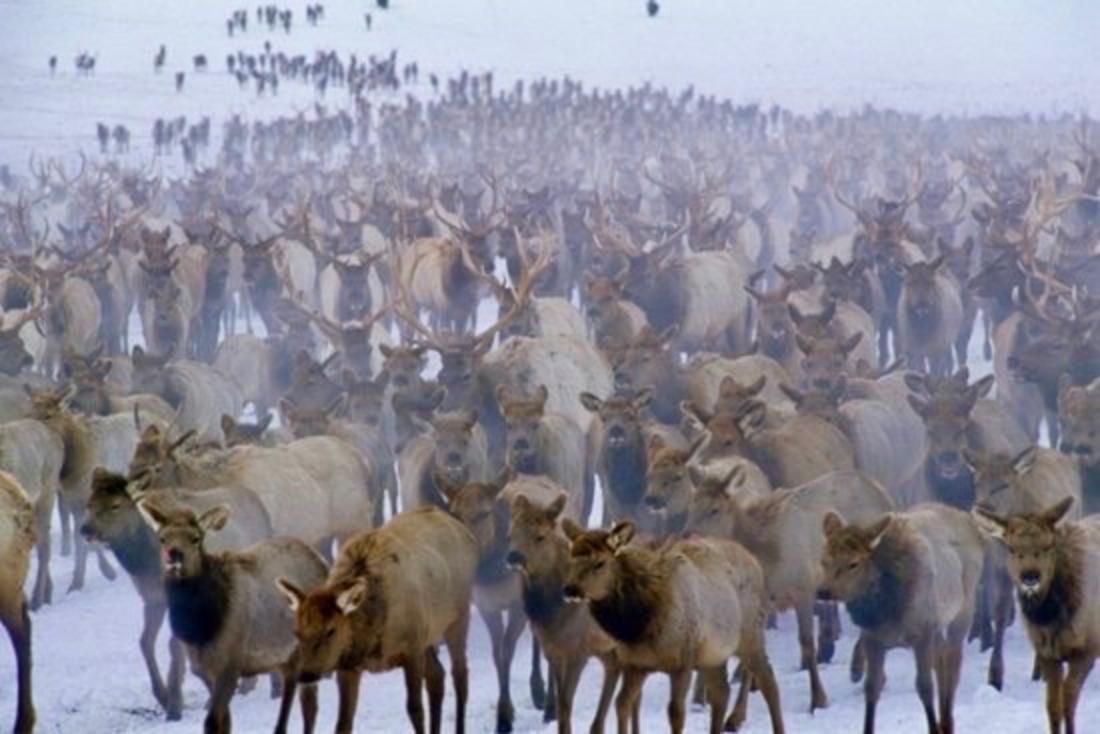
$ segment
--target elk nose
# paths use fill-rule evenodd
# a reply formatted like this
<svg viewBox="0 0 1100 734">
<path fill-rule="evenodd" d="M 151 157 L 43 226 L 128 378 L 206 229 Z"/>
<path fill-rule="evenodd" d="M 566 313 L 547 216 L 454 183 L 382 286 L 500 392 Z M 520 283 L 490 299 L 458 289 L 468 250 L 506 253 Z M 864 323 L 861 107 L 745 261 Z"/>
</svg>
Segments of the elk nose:
<svg viewBox="0 0 1100 734">
<path fill-rule="evenodd" d="M 614 426 L 609 429 L 608 434 L 610 438 L 618 440 L 625 438 L 625 429 L 620 426 Z"/>
<path fill-rule="evenodd" d="M 662 509 L 666 504 L 664 499 L 660 497 L 652 495 L 645 495 L 643 502 L 649 507 L 653 509 Z"/>
<path fill-rule="evenodd" d="M 1065 441 L 1061 441 L 1059 445 L 1059 449 L 1061 453 L 1069 455 L 1073 454 L 1077 450 L 1074 445 Z"/>
<path fill-rule="evenodd" d="M 529 451 L 531 447 L 530 442 L 526 439 L 517 439 L 513 444 L 513 450 L 520 452 L 525 452 Z"/>
<path fill-rule="evenodd" d="M 944 451 L 937 454 L 936 458 L 938 463 L 945 465 L 953 465 L 957 463 L 959 458 L 957 453 L 952 451 Z"/>
<path fill-rule="evenodd" d="M 581 600 L 581 592 L 579 587 L 575 584 L 570 583 L 563 586 L 562 592 L 564 597 L 568 600 Z"/>
<path fill-rule="evenodd" d="M 823 391 L 827 391 L 831 386 L 831 380 L 824 378 L 820 378 L 812 381 L 812 384 L 815 389 Z"/>
<path fill-rule="evenodd" d="M 1034 588 L 1038 586 L 1040 581 L 1040 573 L 1036 570 L 1032 569 L 1028 569 L 1021 572 L 1020 577 L 1020 584 L 1026 588 Z"/>
<path fill-rule="evenodd" d="M 94 538 L 95 536 L 94 530 L 88 522 L 86 522 L 81 524 L 79 531 L 83 537 L 90 540 Z"/>
<path fill-rule="evenodd" d="M 1076 448 L 1076 454 L 1080 456 L 1088 456 L 1092 454 L 1091 446 L 1087 445 L 1078 445 Z"/>
<path fill-rule="evenodd" d="M 506 557 L 506 563 L 510 566 L 523 566 L 526 560 L 523 554 L 515 550 L 510 550 Z"/>
<path fill-rule="evenodd" d="M 446 464 L 450 466 L 457 466 L 461 465 L 462 461 L 462 455 L 457 452 L 449 452 L 446 457 Z"/>
<path fill-rule="evenodd" d="M 394 377 L 394 382 L 395 386 L 400 387 L 407 387 L 409 383 L 409 378 L 404 375 L 398 375 Z"/>
</svg>

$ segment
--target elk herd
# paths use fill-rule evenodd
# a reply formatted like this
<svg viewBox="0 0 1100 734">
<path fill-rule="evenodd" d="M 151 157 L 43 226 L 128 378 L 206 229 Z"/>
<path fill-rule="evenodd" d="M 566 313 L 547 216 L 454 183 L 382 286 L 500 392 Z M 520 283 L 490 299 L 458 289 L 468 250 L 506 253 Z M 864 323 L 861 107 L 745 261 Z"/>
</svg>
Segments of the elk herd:
<svg viewBox="0 0 1100 734">
<path fill-rule="evenodd" d="M 60 557 L 72 556 L 71 592 L 86 585 L 88 559 L 107 579 L 128 575 L 145 610 L 138 642 L 152 696 L 169 720 L 203 717 L 206 733 L 230 732 L 233 695 L 271 674 L 275 731 L 285 732 L 297 697 L 306 732 L 314 730 L 319 686 L 334 677 L 340 695 L 336 731 L 353 731 L 362 673 L 402 669 L 413 730 L 439 732 L 446 713 L 463 732 L 471 694 L 466 642 L 474 608 L 488 630 L 496 674 L 496 731 L 512 731 L 517 706 L 533 705 L 569 733 L 581 673 L 594 657 L 604 674 L 591 732 L 602 732 L 612 708 L 619 733 L 641 732 L 640 699 L 649 673 L 669 676 L 668 726 L 682 732 L 690 700 L 709 705 L 711 733 L 742 727 L 751 691 L 763 695 L 772 732 L 783 732 L 786 709 L 765 644 L 774 615 L 793 609 L 808 692 L 797 705 L 829 717 L 820 666 L 844 659 L 866 695 L 864 732 L 874 732 L 887 649 L 911 649 L 929 732 L 949 734 L 962 656 L 989 653 L 988 683 L 1032 672 L 1004 669 L 1005 630 L 1019 620 L 1032 641 L 1052 733 L 1075 731 L 1075 708 L 1100 640 L 1100 366 L 1100 132 L 1088 118 L 926 118 L 876 109 L 811 117 L 653 89 L 591 90 L 569 79 L 496 87 L 492 75 L 461 75 L 429 100 L 386 101 L 248 126 L 232 119 L 222 129 L 216 164 L 174 176 L 113 161 L 32 160 L 28 173 L 0 177 L 0 612 L 18 660 L 16 732 L 32 731 L 31 612 L 49 604 L 81 604 L 52 586 Z M 529 692 L 511 692 L 512 661 L 528 626 L 533 650 Z M 182 685 L 189 668 L 210 692 L 205 713 L 184 711 Z M 170 659 L 157 661 L 156 641 L 167 617 Z M 842 638 L 842 605 L 855 633 Z"/>
</svg>

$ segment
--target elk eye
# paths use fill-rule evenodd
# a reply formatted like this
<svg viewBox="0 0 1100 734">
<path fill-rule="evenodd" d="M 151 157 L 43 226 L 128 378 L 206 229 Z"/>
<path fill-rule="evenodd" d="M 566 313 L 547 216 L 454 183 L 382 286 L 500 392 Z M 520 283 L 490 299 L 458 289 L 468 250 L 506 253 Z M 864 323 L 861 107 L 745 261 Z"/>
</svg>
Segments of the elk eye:
<svg viewBox="0 0 1100 734">
<path fill-rule="evenodd" d="M 602 560 L 600 560 L 596 562 L 594 566 L 595 570 L 602 570 L 605 566 L 606 565 L 606 561 Z"/>
<path fill-rule="evenodd" d="M 855 571 L 859 567 L 860 563 L 857 561 L 853 561 L 848 563 L 845 570 L 849 572 Z"/>
<path fill-rule="evenodd" d="M 335 627 L 330 627 L 332 628 L 327 629 L 325 633 L 325 639 L 330 639 L 334 636 L 335 632 Z"/>
<path fill-rule="evenodd" d="M 538 534 L 540 535 L 536 535 L 535 539 L 536 543 L 541 543 L 545 542 L 546 538 L 546 535 L 542 534 Z"/>
<path fill-rule="evenodd" d="M 488 519 L 490 513 L 487 511 L 479 512 L 474 518 L 475 522 L 479 522 Z"/>
</svg>

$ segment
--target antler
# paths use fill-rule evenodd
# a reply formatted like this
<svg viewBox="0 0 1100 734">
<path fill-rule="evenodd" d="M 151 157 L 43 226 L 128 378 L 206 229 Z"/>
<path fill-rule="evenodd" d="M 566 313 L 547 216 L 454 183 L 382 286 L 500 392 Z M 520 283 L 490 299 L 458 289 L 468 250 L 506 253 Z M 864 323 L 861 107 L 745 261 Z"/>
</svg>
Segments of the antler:
<svg viewBox="0 0 1100 734">
<path fill-rule="evenodd" d="M 539 277 L 549 267 L 553 260 L 551 249 L 544 244 L 540 248 L 535 261 L 529 268 L 525 254 L 521 254 L 522 270 L 515 292 L 515 301 L 508 313 L 500 319 L 475 339 L 475 352 L 484 350 L 491 344 L 497 333 L 505 329 L 521 315 L 529 302 Z M 524 249 L 521 243 L 517 249 L 522 253 Z"/>
</svg>

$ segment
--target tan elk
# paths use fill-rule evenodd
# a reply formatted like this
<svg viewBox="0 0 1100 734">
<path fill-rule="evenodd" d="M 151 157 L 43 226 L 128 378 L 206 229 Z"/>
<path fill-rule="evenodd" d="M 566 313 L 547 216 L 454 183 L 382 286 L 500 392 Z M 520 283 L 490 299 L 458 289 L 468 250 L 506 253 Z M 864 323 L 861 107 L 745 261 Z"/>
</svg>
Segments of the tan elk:
<svg viewBox="0 0 1100 734">
<path fill-rule="evenodd" d="M 943 505 L 927 504 L 865 524 L 849 523 L 834 511 L 826 514 L 822 523 L 825 538 L 823 594 L 845 604 L 853 620 L 861 629 L 860 648 L 866 662 L 864 733 L 873 734 L 878 700 L 885 683 L 884 658 L 888 649 L 902 646 L 913 650 L 917 668 L 916 688 L 924 710 L 930 734 L 954 731 L 953 707 L 961 669 L 963 647 L 975 611 L 978 583 L 982 572 L 984 541 L 974 522 L 963 512 Z"/>
<path fill-rule="evenodd" d="M 15 657 L 17 700 L 13 731 L 17 734 L 29 734 L 35 729 L 36 717 L 32 692 L 32 631 L 28 606 L 23 589 L 29 569 L 31 552 L 36 543 L 36 531 L 35 511 L 31 499 L 11 474 L 0 470 L 0 622 L 7 631 Z"/>
</svg>

